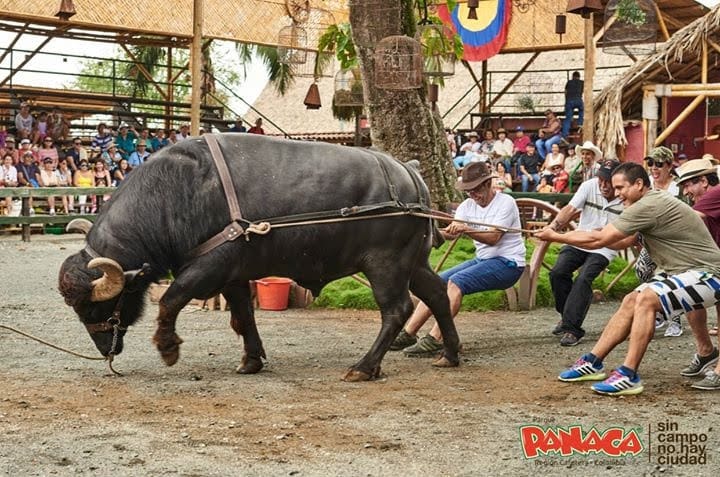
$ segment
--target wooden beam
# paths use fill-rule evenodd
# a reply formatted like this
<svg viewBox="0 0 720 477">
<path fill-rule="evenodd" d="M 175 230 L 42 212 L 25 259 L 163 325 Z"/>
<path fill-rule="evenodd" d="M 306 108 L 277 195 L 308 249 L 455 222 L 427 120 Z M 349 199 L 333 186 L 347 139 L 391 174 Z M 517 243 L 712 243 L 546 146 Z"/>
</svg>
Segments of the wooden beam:
<svg viewBox="0 0 720 477">
<path fill-rule="evenodd" d="M 193 34 L 191 50 L 191 81 L 192 85 L 191 96 L 191 118 L 190 131 L 193 136 L 198 136 L 200 127 L 200 110 L 202 82 L 202 38 L 203 32 L 202 28 L 203 18 L 203 0 L 193 0 Z"/>
<path fill-rule="evenodd" d="M 30 25 L 26 23 L 22 28 L 17 34 L 10 44 L 6 47 L 5 48 L 5 52 L 1 55 L 0 56 L 0 63 L 2 63 L 6 57 L 12 50 L 17 42 L 22 36 L 27 29 L 27 27 Z"/>
<path fill-rule="evenodd" d="M 17 72 L 21 71 L 24 66 L 53 38 L 53 36 L 49 36 L 44 39 L 36 49 L 29 54 L 25 56 L 24 62 L 23 60 L 20 65 L 11 70 L 9 74 L 0 82 L 0 87 L 4 86 L 4 85 L 10 81 Z"/>
<path fill-rule="evenodd" d="M 657 4 L 658 3 L 653 2 L 659 26 L 665 40 L 665 41 L 669 41 L 670 35 L 662 12 Z"/>
<path fill-rule="evenodd" d="M 702 40 L 701 63 L 701 82 L 706 85 L 708 81 L 708 48 L 707 41 Z"/>
<path fill-rule="evenodd" d="M 482 94 L 480 98 L 480 113 L 488 113 L 487 100 L 488 86 L 487 81 L 488 65 L 487 60 L 483 60 L 481 64 L 481 74 L 482 90 Z"/>
<path fill-rule="evenodd" d="M 584 89 L 583 93 L 584 109 L 584 119 L 582 131 L 583 135 L 583 141 L 594 141 L 594 109 L 593 92 L 595 69 L 595 46 L 594 35 L 593 14 L 588 18 L 584 20 L 584 43 L 585 50 L 584 73 Z"/>
<path fill-rule="evenodd" d="M 500 100 L 503 96 L 512 86 L 534 61 L 538 57 L 541 52 L 537 51 L 532 56 L 521 68 L 516 74 L 505 86 L 491 101 L 488 108 L 492 108 L 496 102 Z"/>
<path fill-rule="evenodd" d="M 706 96 L 701 94 L 694 99 L 664 130 L 654 141 L 654 146 L 659 146 L 669 135 L 673 133 L 678 126 L 695 110 L 699 105 L 705 101 Z"/>
<path fill-rule="evenodd" d="M 166 94 L 159 86 L 155 81 L 151 74 L 147 70 L 144 65 L 140 63 L 136 57 L 128 47 L 124 44 L 120 44 L 120 46 L 126 53 L 130 58 L 141 73 L 155 88 L 160 94 L 162 98 L 166 100 L 168 99 Z"/>
</svg>

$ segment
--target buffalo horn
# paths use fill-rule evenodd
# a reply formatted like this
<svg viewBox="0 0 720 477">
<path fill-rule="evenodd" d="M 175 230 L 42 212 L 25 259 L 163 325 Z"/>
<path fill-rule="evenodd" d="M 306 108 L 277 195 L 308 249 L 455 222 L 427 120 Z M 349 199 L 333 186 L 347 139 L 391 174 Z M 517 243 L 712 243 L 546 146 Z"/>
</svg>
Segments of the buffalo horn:
<svg viewBox="0 0 720 477">
<path fill-rule="evenodd" d="M 86 235 L 90 230 L 93 225 L 91 221 L 82 218 L 74 219 L 67 224 L 66 229 L 67 232 L 80 232 Z"/>
<path fill-rule="evenodd" d="M 117 262 L 111 259 L 103 257 L 99 257 L 91 260 L 88 264 L 88 268 L 100 268 L 103 272 L 103 276 L 97 279 L 92 282 L 92 291 L 90 301 L 97 302 L 108 300 L 118 295 L 123 289 L 125 280 L 122 268 Z"/>
</svg>

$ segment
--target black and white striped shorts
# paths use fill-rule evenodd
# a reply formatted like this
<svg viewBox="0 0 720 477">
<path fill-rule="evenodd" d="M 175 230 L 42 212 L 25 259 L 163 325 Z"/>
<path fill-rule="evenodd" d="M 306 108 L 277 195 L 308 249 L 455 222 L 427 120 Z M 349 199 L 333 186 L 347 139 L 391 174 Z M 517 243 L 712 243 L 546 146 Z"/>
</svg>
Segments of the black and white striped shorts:
<svg viewBox="0 0 720 477">
<path fill-rule="evenodd" d="M 668 320 L 692 310 L 708 308 L 720 302 L 720 279 L 706 272 L 691 270 L 677 275 L 669 275 L 662 273 L 655 275 L 649 282 L 641 284 L 635 290 L 639 292 L 649 288 L 659 297 L 664 315 Z"/>
</svg>

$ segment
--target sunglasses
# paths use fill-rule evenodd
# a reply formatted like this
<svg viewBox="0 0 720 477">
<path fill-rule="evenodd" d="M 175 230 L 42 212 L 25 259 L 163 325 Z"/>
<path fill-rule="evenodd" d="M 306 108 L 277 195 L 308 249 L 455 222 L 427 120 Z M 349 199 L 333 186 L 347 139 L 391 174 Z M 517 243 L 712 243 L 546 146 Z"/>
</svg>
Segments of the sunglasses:
<svg viewBox="0 0 720 477">
<path fill-rule="evenodd" d="M 81 164 L 80 167 L 82 168 L 86 168 L 89 166 L 86 164 Z"/>
<path fill-rule="evenodd" d="M 668 164 L 670 164 L 664 161 L 651 160 L 647 160 L 647 166 L 650 167 L 656 167 L 660 168 L 664 166 L 662 165 Z"/>
</svg>

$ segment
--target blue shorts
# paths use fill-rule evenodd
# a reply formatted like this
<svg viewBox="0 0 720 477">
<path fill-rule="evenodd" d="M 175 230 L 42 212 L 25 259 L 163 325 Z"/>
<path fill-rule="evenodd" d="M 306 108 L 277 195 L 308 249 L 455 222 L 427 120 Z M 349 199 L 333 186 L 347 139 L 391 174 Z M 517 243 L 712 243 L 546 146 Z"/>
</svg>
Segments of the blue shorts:
<svg viewBox="0 0 720 477">
<path fill-rule="evenodd" d="M 440 277 L 446 284 L 451 280 L 461 291 L 463 296 L 481 291 L 496 290 L 504 290 L 513 286 L 523 273 L 524 266 L 518 266 L 514 261 L 501 257 L 486 259 L 480 259 L 476 258 L 469 260 L 441 273 Z"/>
</svg>

